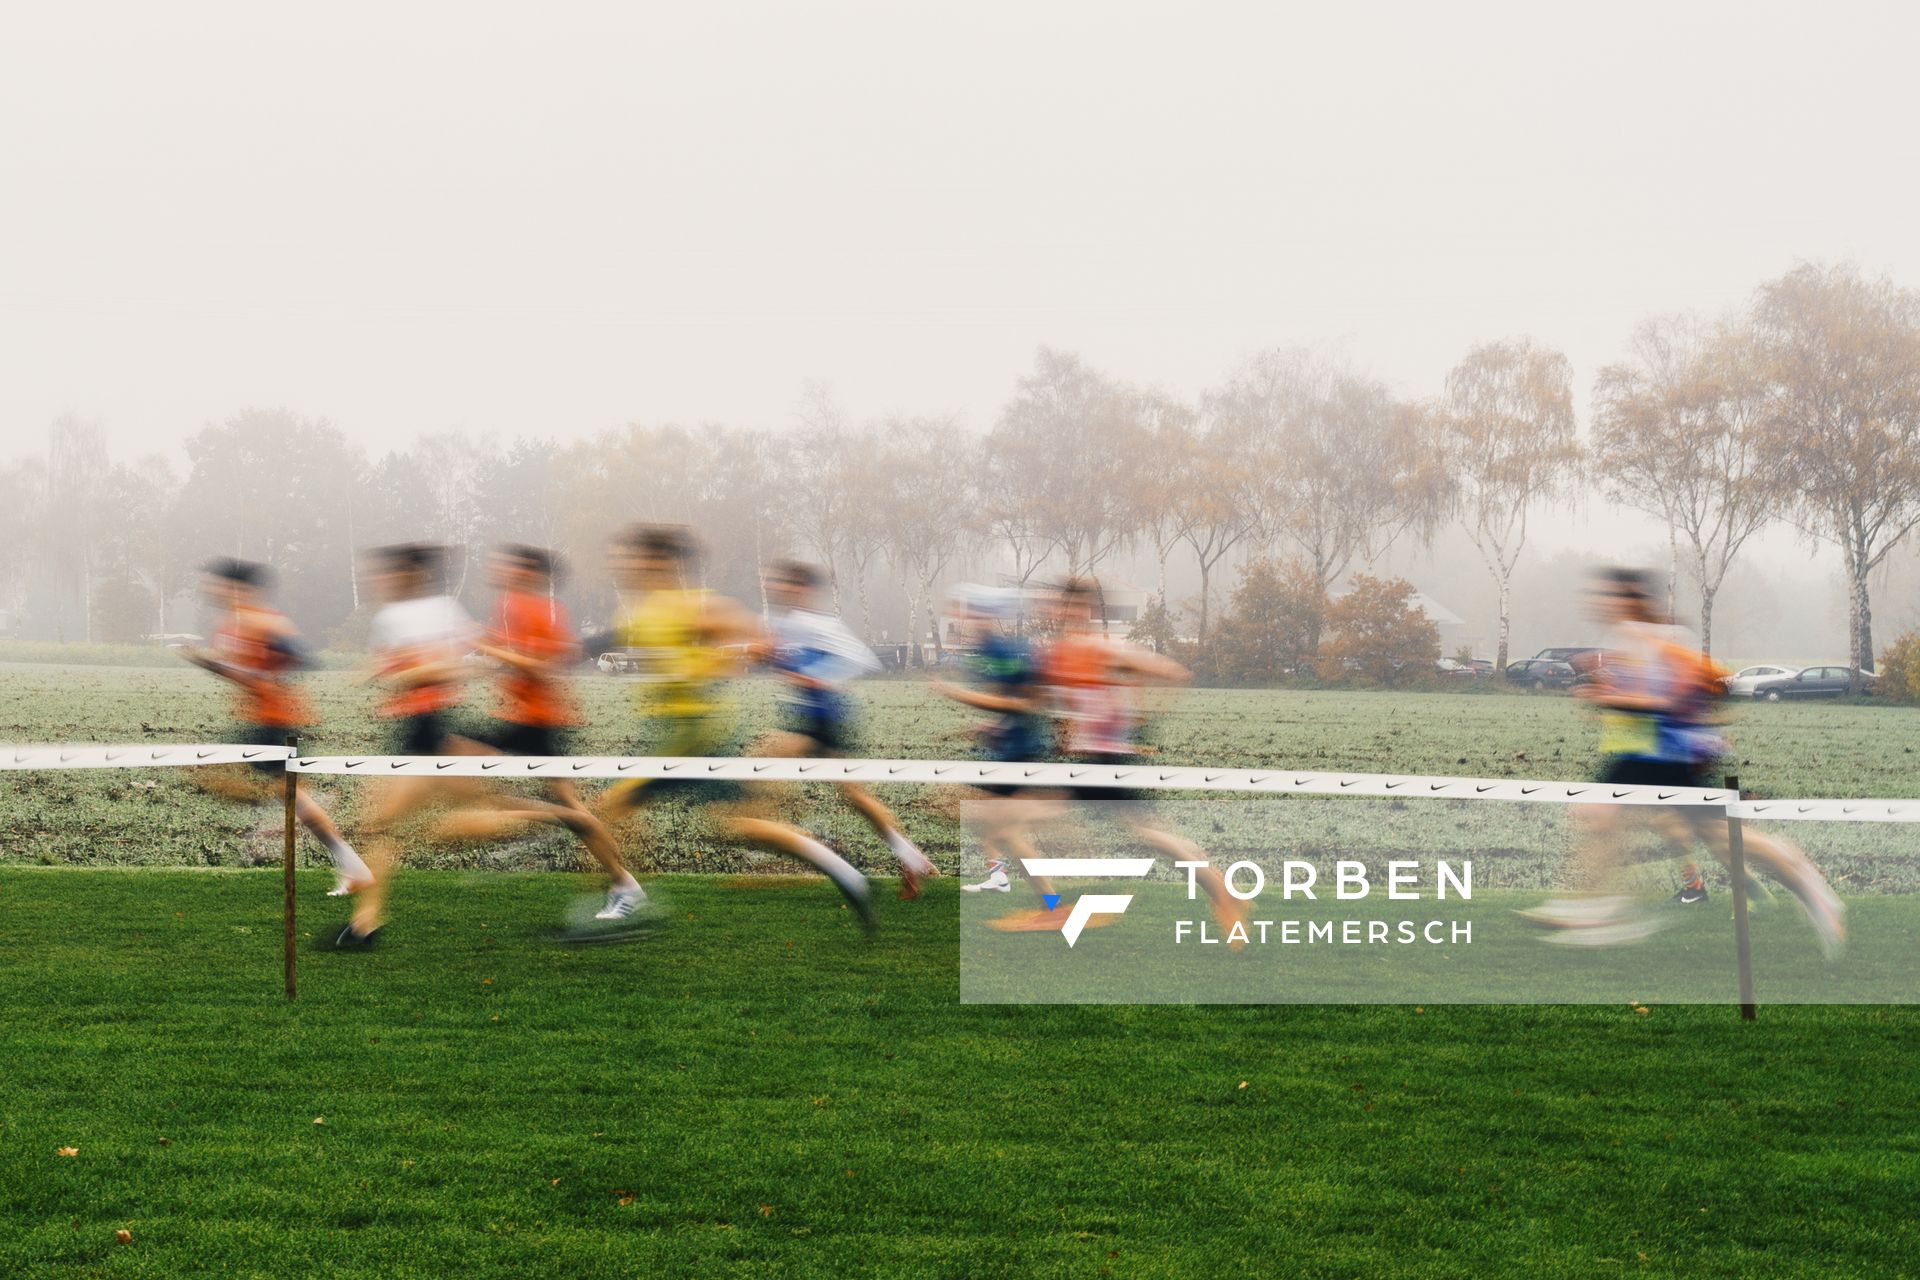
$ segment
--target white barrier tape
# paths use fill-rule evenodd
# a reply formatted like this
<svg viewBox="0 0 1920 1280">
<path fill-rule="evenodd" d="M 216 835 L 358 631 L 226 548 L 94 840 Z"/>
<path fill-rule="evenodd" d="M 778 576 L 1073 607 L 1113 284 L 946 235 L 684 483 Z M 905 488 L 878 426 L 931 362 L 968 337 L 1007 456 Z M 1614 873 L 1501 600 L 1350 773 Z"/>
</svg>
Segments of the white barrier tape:
<svg viewBox="0 0 1920 1280">
<path fill-rule="evenodd" d="M 0 745 L 0 771 L 167 767 L 251 763 L 289 759 L 294 754 L 289 748 L 248 744 L 168 744 L 163 746 L 139 745 L 87 746 Z"/>
<path fill-rule="evenodd" d="M 1890 822 L 1920 822 L 1920 800 L 1805 800 L 1783 799 L 1762 801 L 1744 801 L 1727 806 L 1729 816 L 1754 821 Z"/>
<path fill-rule="evenodd" d="M 1590 783 L 1187 767 L 1011 762 L 726 757 L 722 758 L 628 757 L 384 756 L 295 757 L 287 767 L 294 772 L 358 776 L 439 776 L 682 779 L 743 782 L 767 781 L 949 784 L 1043 789 L 1080 788 L 1384 796 L 1401 798 L 1474 799 L 1536 802 L 1725 807 L 1734 794 L 1723 789 L 1632 787 Z"/>
</svg>

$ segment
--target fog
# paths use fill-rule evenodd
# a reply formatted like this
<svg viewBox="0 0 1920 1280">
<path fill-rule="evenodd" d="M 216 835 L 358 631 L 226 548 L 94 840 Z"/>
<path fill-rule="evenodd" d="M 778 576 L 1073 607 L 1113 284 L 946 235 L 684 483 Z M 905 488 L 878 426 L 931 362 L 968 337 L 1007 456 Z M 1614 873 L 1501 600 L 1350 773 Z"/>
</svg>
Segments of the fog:
<svg viewBox="0 0 1920 1280">
<path fill-rule="evenodd" d="M 0 454 L 37 451 L 60 413 L 101 420 L 117 453 L 165 449 L 250 405 L 326 418 L 370 451 L 435 430 L 572 438 L 632 420 L 784 427 L 809 380 L 824 380 L 853 414 L 948 413 L 984 430 L 1041 344 L 1073 351 L 1114 375 L 1194 399 L 1252 350 L 1307 344 L 1427 397 L 1472 342 L 1525 333 L 1570 355 L 1583 417 L 1593 376 L 1648 314 L 1732 307 L 1798 260 L 1844 260 L 1920 285 L 1909 59 L 1920 20 L 1902 5 L 1454 6 L 896 4 L 460 6 L 39 6 L 11 11 L 0 46 Z M 1828 556 L 1779 528 L 1752 543 L 1724 602 L 1731 619 L 1766 598 L 1805 602 L 1815 622 L 1750 617 L 1730 651 L 1837 648 L 1845 633 Z M 1661 555 L 1666 538 L 1653 522 L 1594 502 L 1537 525 L 1528 564 L 1562 553 Z M 1417 580 L 1451 586 L 1457 563 L 1439 552 L 1406 561 Z M 1911 590 L 1878 602 L 1895 623 Z"/>
</svg>

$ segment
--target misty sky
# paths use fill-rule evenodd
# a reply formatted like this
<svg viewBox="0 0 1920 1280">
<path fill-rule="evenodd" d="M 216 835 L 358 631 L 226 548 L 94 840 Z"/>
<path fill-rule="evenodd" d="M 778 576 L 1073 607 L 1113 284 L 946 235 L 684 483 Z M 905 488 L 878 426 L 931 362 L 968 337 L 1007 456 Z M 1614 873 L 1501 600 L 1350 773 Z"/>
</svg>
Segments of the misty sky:
<svg viewBox="0 0 1920 1280">
<path fill-rule="evenodd" d="M 429 429 L 572 435 L 633 419 L 785 424 L 807 378 L 825 379 L 856 414 L 946 410 L 987 425 L 1041 342 L 1071 348 L 1118 375 L 1194 395 L 1255 347 L 1306 343 L 1332 349 L 1411 394 L 1428 394 L 1471 341 L 1526 332 L 1569 352 L 1584 392 L 1639 318 L 1659 310 L 1729 307 L 1798 258 L 1847 258 L 1920 286 L 1911 62 L 1920 20 L 1901 6 L 1128 4 L 434 5 L 43 5 L 9 10 L 0 54 L 0 452 L 37 448 L 60 411 L 104 418 L 118 448 L 155 448 L 254 403 L 325 416 L 372 449 Z"/>
</svg>

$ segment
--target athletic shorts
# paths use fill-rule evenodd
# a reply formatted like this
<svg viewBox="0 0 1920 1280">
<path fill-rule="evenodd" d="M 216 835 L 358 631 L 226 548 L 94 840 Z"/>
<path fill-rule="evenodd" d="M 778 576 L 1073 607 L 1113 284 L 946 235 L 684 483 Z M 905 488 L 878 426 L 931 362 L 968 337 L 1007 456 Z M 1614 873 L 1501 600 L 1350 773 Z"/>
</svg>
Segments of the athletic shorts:
<svg viewBox="0 0 1920 1280">
<path fill-rule="evenodd" d="M 513 756 L 562 756 L 568 754 L 568 730 L 563 726 L 535 726 L 500 720 L 493 720 L 472 734 L 464 735 L 503 754 Z"/>
<path fill-rule="evenodd" d="M 1116 803 L 1141 804 L 1147 800 L 1149 793 L 1144 789 L 1109 786 L 1069 786 L 1065 789 L 1068 798 L 1075 803 L 1098 801 Z M 1144 767 L 1143 762 L 1133 757 L 1114 755 L 1097 756 L 1091 755 L 1069 757 L 1069 764 L 1078 764 L 1123 767 L 1131 765 Z"/>
<path fill-rule="evenodd" d="M 739 800 L 747 793 L 741 782 L 689 775 L 654 778 L 637 778 L 616 782 L 607 793 L 618 804 L 633 807 L 670 795 L 684 796 L 696 803 L 721 803 Z M 711 757 L 721 755 L 732 734 L 731 722 L 722 716 L 689 716 L 675 718 L 670 725 L 666 740 L 654 750 L 636 753 L 664 757 Z"/>
<path fill-rule="evenodd" d="M 1613 756 L 1604 764 L 1597 781 L 1606 785 L 1665 788 L 1709 788 L 1714 785 L 1708 776 L 1709 766 L 1681 761 L 1666 761 L 1629 756 Z"/>
<path fill-rule="evenodd" d="M 289 727 L 250 723 L 241 725 L 233 740 L 237 743 L 265 747 L 286 748 L 288 735 L 296 731 Z M 284 759 L 268 759 L 248 762 L 248 768 L 270 774 L 284 773 Z"/>
<path fill-rule="evenodd" d="M 788 732 L 808 740 L 810 754 L 838 756 L 847 750 L 851 739 L 851 726 L 845 717 L 811 714 L 796 709 L 789 713 L 784 728 Z"/>
<path fill-rule="evenodd" d="M 391 730 L 392 755 L 422 756 L 442 754 L 450 733 L 448 722 L 442 713 L 436 711 L 414 714 L 394 721 Z"/>
</svg>

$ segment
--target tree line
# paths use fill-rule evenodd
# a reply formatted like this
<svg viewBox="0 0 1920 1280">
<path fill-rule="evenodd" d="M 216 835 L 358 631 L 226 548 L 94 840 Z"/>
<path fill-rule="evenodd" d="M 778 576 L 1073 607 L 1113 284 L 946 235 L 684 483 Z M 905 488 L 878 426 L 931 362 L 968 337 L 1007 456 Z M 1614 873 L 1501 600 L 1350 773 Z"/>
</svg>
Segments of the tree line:
<svg viewBox="0 0 1920 1280">
<path fill-rule="evenodd" d="M 984 432 L 941 414 L 852 421 L 822 388 L 809 388 L 790 429 L 631 424 L 565 442 L 530 435 L 504 445 L 446 432 L 376 455 L 353 445 L 335 425 L 282 409 L 250 409 L 191 436 L 183 459 L 110 457 L 100 426 L 69 416 L 53 424 L 45 452 L 0 467 L 0 592 L 25 635 L 70 640 L 121 640 L 184 628 L 178 605 L 198 563 L 217 553 L 265 561 L 279 573 L 281 599 L 307 629 L 351 648 L 367 612 L 359 553 L 382 542 L 428 539 L 462 550 L 452 589 L 477 603 L 479 551 L 494 540 L 553 546 L 577 568 L 564 588 L 577 614 L 605 619 L 614 604 L 598 563 L 608 533 L 635 520 L 687 522 L 704 535 L 707 582 L 756 602 L 759 566 L 774 555 L 802 555 L 826 567 L 835 604 L 866 636 L 940 645 L 938 603 L 957 573 L 987 566 L 1015 585 L 1145 563 L 1156 575 L 1143 625 L 1206 651 L 1216 638 L 1220 567 L 1236 556 L 1315 600 L 1376 563 L 1388 548 L 1463 529 L 1497 589 L 1497 664 L 1506 664 L 1513 574 L 1527 547 L 1530 522 L 1594 492 L 1653 515 L 1668 530 L 1675 570 L 1685 567 L 1709 646 L 1715 598 L 1742 549 L 1760 529 L 1783 522 L 1838 548 L 1849 586 L 1849 652 L 1857 666 L 1874 666 L 1869 577 L 1920 520 L 1920 295 L 1851 266 L 1802 265 L 1758 287 L 1749 304 L 1725 316 L 1650 319 L 1593 382 L 1586 433 L 1577 424 L 1573 370 L 1565 355 L 1531 338 L 1490 342 L 1469 349 L 1432 396 L 1398 397 L 1383 380 L 1305 351 L 1258 352 L 1192 402 L 1111 375 L 1066 352 L 1043 348 Z M 1299 611 L 1303 633 L 1289 645 L 1317 655 L 1325 608 Z M 1168 599 L 1169 563 L 1198 574 L 1192 602 Z"/>
</svg>

